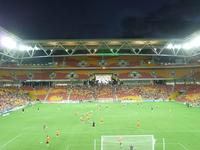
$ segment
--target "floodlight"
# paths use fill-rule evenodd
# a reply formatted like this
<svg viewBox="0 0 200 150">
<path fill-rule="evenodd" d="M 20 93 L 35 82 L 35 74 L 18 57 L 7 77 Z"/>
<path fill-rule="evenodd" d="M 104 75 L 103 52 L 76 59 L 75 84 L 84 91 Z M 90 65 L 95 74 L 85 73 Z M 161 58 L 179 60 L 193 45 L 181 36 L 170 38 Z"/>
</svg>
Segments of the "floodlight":
<svg viewBox="0 0 200 150">
<path fill-rule="evenodd" d="M 194 48 L 195 47 L 199 47 L 200 45 L 200 36 L 196 37 L 191 41 L 191 42 Z"/>
<path fill-rule="evenodd" d="M 33 48 L 31 46 L 23 45 L 19 45 L 18 49 L 21 51 L 32 50 Z"/>
<path fill-rule="evenodd" d="M 194 37 L 182 45 L 183 48 L 186 49 L 190 49 L 200 47 L 200 36 L 195 36 L 197 37 Z"/>
<path fill-rule="evenodd" d="M 167 45 L 167 49 L 173 49 L 174 48 L 173 43 L 172 45 L 171 43 Z"/>
<path fill-rule="evenodd" d="M 180 44 L 176 44 L 175 46 L 174 44 L 174 49 L 181 49 L 182 46 Z"/>
<path fill-rule="evenodd" d="M 27 46 L 23 45 L 19 45 L 18 48 L 20 51 L 24 51 L 27 50 Z"/>
<path fill-rule="evenodd" d="M 183 49 L 186 49 L 187 50 L 192 48 L 192 44 L 189 42 L 187 43 L 186 43 L 182 45 Z"/>
<path fill-rule="evenodd" d="M 10 49 L 15 49 L 17 45 L 17 43 L 13 38 L 5 36 L 3 36 L 2 38 L 1 36 L 1 41 L 0 41 L 2 46 L 5 48 Z"/>
<path fill-rule="evenodd" d="M 35 45 L 33 49 L 36 50 L 41 50 L 36 46 Z"/>
</svg>

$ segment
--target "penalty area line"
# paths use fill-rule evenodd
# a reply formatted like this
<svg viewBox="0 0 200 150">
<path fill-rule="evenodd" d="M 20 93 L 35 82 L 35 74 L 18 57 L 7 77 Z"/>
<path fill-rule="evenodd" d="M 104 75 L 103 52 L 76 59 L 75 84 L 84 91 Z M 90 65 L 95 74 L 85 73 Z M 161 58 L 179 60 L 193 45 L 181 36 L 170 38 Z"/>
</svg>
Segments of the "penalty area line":
<svg viewBox="0 0 200 150">
<path fill-rule="evenodd" d="M 7 142 L 4 144 L 0 146 L 1 150 L 3 148 L 15 140 L 21 136 L 22 136 L 22 132 L 21 134 L 19 134 L 11 139 Z"/>
<path fill-rule="evenodd" d="M 178 143 L 178 145 L 179 145 L 185 150 L 190 150 L 186 147 L 184 147 L 186 146 L 181 143 Z"/>
<path fill-rule="evenodd" d="M 66 150 L 69 150 L 69 145 L 67 145 Z"/>
</svg>

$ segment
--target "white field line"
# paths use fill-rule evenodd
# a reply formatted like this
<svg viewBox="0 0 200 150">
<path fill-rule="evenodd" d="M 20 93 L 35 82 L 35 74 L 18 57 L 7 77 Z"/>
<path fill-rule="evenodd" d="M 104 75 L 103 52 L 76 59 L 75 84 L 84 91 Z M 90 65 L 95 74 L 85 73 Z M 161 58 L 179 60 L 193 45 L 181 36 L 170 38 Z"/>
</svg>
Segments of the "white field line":
<svg viewBox="0 0 200 150">
<path fill-rule="evenodd" d="M 66 150 L 69 150 L 69 145 L 67 145 Z"/>
<path fill-rule="evenodd" d="M 181 147 L 185 150 L 189 150 L 186 146 L 181 143 L 179 143 L 173 142 L 175 143 L 171 142 L 173 143 L 164 143 L 167 145 L 179 145 Z M 155 143 L 158 145 L 164 144 L 162 143 Z"/>
<path fill-rule="evenodd" d="M 178 145 L 179 145 L 185 150 L 190 150 L 186 147 L 184 147 L 186 146 L 181 143 L 178 143 Z"/>
<path fill-rule="evenodd" d="M 104 138 L 108 138 L 111 137 L 109 138 L 116 137 L 143 137 L 141 136 L 148 137 L 154 137 L 154 135 L 144 135 L 140 134 L 142 135 L 106 135 L 100 136 Z"/>
<path fill-rule="evenodd" d="M 11 139 L 7 142 L 4 144 L 0 146 L 1 150 L 3 148 L 15 140 L 21 136 L 22 136 L 22 134 L 18 134 L 18 135 Z"/>
<path fill-rule="evenodd" d="M 165 143 L 165 138 L 163 138 L 163 150 L 165 150 L 165 146 L 166 148 Z"/>
</svg>

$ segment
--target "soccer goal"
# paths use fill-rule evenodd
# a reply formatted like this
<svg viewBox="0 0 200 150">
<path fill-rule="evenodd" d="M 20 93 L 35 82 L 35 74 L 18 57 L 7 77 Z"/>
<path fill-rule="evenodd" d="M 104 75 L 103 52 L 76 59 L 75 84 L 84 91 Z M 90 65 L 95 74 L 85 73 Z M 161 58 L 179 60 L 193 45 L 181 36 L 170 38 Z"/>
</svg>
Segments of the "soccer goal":
<svg viewBox="0 0 200 150">
<path fill-rule="evenodd" d="M 111 136 L 101 136 L 101 150 L 154 150 L 155 140 L 153 135 L 115 135 Z"/>
</svg>

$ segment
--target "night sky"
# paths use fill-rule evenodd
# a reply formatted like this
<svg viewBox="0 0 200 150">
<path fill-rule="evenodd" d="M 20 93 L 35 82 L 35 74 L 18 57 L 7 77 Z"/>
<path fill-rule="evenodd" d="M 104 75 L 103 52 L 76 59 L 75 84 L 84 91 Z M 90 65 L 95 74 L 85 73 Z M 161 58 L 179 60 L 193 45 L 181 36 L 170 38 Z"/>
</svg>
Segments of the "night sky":
<svg viewBox="0 0 200 150">
<path fill-rule="evenodd" d="M 62 0 L 64 1 L 58 0 L 53 1 L 49 0 L 0 0 L 0 26 L 24 39 L 43 39 L 80 38 L 147 38 L 181 38 L 186 36 L 195 31 L 200 30 L 200 0 Z"/>
</svg>

